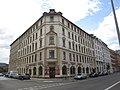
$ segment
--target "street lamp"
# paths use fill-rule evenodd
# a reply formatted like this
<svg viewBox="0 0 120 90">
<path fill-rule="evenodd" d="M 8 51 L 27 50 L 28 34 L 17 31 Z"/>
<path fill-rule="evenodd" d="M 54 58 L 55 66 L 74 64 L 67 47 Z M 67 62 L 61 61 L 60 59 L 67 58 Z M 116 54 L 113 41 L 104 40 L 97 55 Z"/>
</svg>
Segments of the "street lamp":
<svg viewBox="0 0 120 90">
<path fill-rule="evenodd" d="M 119 44 L 120 47 L 120 33 L 118 25 L 117 18 L 115 12 L 113 0 L 111 0 L 112 7 L 114 16 L 115 23 L 118 36 Z"/>
</svg>

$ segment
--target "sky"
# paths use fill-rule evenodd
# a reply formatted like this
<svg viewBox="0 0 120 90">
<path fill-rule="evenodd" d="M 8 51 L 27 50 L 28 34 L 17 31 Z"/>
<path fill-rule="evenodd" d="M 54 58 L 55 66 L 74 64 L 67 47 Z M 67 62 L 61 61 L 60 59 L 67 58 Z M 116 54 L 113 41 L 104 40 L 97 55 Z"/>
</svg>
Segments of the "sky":
<svg viewBox="0 0 120 90">
<path fill-rule="evenodd" d="M 43 12 L 49 12 L 49 9 L 55 9 L 57 13 L 58 11 L 62 12 L 64 17 L 68 19 L 72 22 L 74 23 L 85 31 L 89 33 L 89 34 L 93 34 L 107 44 L 110 49 L 115 50 L 119 50 L 120 48 L 118 43 L 118 39 L 115 25 L 114 18 L 113 14 L 110 0 L 0 0 L 0 63 L 9 63 L 10 48 L 10 44 L 14 41 L 24 32 L 39 18 L 42 16 Z M 118 23 L 120 29 L 120 0 L 113 0 L 114 2 L 115 9 Z"/>
</svg>

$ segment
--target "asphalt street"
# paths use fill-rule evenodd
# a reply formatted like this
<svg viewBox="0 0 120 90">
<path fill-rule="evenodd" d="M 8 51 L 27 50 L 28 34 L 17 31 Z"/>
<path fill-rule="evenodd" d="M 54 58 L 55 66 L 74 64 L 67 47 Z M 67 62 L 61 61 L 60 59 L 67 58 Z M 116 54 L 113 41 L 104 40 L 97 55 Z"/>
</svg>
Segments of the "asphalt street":
<svg viewBox="0 0 120 90">
<path fill-rule="evenodd" d="M 115 73 L 117 74 L 106 75 L 108 76 L 102 76 L 94 78 L 90 78 L 83 80 L 75 80 L 71 78 L 67 79 L 68 80 L 64 79 L 43 79 L 33 78 L 30 80 L 20 80 L 8 78 L 2 77 L 0 77 L 0 90 L 120 90 L 120 73 Z"/>
</svg>

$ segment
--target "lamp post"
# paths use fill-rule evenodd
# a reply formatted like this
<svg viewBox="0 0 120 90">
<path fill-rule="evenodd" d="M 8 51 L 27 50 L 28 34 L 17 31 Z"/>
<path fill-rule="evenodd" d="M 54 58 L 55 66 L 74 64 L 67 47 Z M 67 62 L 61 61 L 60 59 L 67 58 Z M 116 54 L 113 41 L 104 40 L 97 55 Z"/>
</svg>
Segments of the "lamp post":
<svg viewBox="0 0 120 90">
<path fill-rule="evenodd" d="M 118 36 L 119 44 L 120 47 L 120 33 L 117 20 L 116 13 L 115 12 L 113 0 L 111 0 L 112 7 L 114 16 L 115 23 Z"/>
</svg>

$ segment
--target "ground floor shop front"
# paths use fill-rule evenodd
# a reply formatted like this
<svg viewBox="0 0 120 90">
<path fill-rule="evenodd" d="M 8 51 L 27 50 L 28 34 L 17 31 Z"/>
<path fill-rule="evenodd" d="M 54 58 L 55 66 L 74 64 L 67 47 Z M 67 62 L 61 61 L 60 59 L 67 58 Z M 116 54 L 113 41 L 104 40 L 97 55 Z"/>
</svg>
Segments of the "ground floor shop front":
<svg viewBox="0 0 120 90">
<path fill-rule="evenodd" d="M 29 73 L 32 77 L 36 77 L 49 78 L 64 77 L 68 76 L 69 77 L 73 76 L 79 73 L 85 73 L 89 74 L 89 73 L 97 71 L 95 70 L 97 69 L 93 66 L 89 66 L 80 64 L 72 63 L 67 63 L 61 62 L 63 63 L 59 65 L 55 62 L 49 62 L 51 63 L 43 64 L 37 64 L 33 63 L 35 64 L 30 64 L 22 67 L 18 67 L 17 70 L 19 73 Z"/>
</svg>

